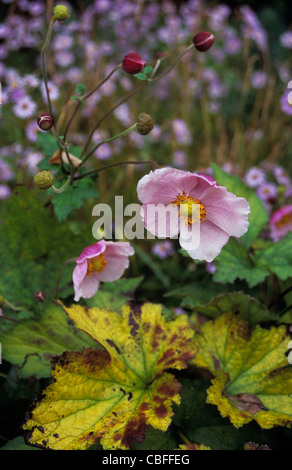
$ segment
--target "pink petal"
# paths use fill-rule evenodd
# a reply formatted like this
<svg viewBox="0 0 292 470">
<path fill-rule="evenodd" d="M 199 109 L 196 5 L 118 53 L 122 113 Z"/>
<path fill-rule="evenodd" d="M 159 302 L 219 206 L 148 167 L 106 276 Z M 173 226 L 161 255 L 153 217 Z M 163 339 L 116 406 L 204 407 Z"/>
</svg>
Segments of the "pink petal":
<svg viewBox="0 0 292 470">
<path fill-rule="evenodd" d="M 200 199 L 206 210 L 206 216 L 207 220 L 213 223 L 231 236 L 240 237 L 247 232 L 249 224 L 248 217 L 250 210 L 249 202 L 244 198 L 235 196 L 234 194 L 227 191 L 225 187 L 221 187 L 217 187 L 211 188 L 202 195 Z"/>
<path fill-rule="evenodd" d="M 143 204 L 141 211 L 141 216 L 144 223 L 145 228 L 152 234 L 160 238 L 172 238 L 177 236 L 179 232 L 179 218 L 178 209 L 176 205 L 170 204 L 166 205 L 162 204 Z"/>
<path fill-rule="evenodd" d="M 211 181 L 209 177 L 172 168 L 163 168 L 151 172 L 143 177 L 138 183 L 137 190 L 139 200 L 144 204 L 157 204 L 161 203 L 167 205 L 176 198 L 178 194 L 184 191 L 188 194 L 197 188 L 198 192 L 201 193 L 205 189 L 216 184 L 215 180 Z"/>
<path fill-rule="evenodd" d="M 75 266 L 73 273 L 73 284 L 77 286 L 81 284 L 86 275 L 87 271 L 87 259 L 84 260 Z"/>
<path fill-rule="evenodd" d="M 184 247 L 184 243 L 181 243 L 182 248 L 186 249 L 186 250 L 193 259 L 204 260 L 210 262 L 214 260 L 214 258 L 218 256 L 221 251 L 222 247 L 228 242 L 229 238 L 229 234 L 225 232 L 217 226 L 209 221 L 200 224 L 200 240 L 199 247 L 193 250 L 190 249 L 189 246 Z"/>
<path fill-rule="evenodd" d="M 104 240 L 100 240 L 98 243 L 94 244 L 91 245 L 85 248 L 78 258 L 76 262 L 78 263 L 82 263 L 85 259 L 89 259 L 97 256 L 105 251 L 105 242 Z"/>
<path fill-rule="evenodd" d="M 98 290 L 100 282 L 99 281 L 94 273 L 89 276 L 85 276 L 85 277 L 81 283 L 81 284 L 74 286 L 75 291 L 75 295 L 74 299 L 77 303 L 81 297 L 85 298 L 89 298 L 93 297 Z"/>
<path fill-rule="evenodd" d="M 104 270 L 96 274 L 97 278 L 101 281 L 106 282 L 111 282 L 116 280 L 120 278 L 129 265 L 129 256 L 133 255 L 134 251 L 128 242 L 116 242 L 106 241 L 105 259 L 107 263 Z"/>
</svg>

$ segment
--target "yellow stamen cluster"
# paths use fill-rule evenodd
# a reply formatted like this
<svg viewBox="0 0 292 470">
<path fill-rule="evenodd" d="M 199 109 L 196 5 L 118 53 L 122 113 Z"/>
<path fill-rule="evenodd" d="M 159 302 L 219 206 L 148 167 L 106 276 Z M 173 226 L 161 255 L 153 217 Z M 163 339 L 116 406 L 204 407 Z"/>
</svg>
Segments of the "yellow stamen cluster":
<svg viewBox="0 0 292 470">
<path fill-rule="evenodd" d="M 184 191 L 181 192 L 183 193 L 179 193 L 175 199 L 170 202 L 180 207 L 179 214 L 185 219 L 185 223 L 191 225 L 195 222 L 199 221 L 202 223 L 206 221 L 206 210 L 204 206 L 200 200 L 193 198 Z M 194 205 L 199 205 L 200 209 L 199 220 L 197 216 L 197 212 L 194 207 Z"/>
<path fill-rule="evenodd" d="M 100 272 L 104 270 L 107 263 L 107 262 L 103 254 L 98 255 L 98 256 L 87 260 L 87 275 L 91 275 L 94 272 Z"/>
</svg>

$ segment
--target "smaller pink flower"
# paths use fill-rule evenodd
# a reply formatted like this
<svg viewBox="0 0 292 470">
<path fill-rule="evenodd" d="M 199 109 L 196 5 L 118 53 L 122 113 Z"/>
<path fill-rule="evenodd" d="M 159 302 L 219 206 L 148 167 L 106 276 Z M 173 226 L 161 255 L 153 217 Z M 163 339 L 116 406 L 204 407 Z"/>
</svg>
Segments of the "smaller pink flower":
<svg viewBox="0 0 292 470">
<path fill-rule="evenodd" d="M 288 232 L 292 231 L 292 205 L 287 205 L 275 211 L 270 218 L 270 233 L 271 237 L 275 242 L 278 241 L 285 236 Z"/>
<path fill-rule="evenodd" d="M 83 250 L 76 262 L 76 266 L 73 272 L 73 279 L 75 294 L 74 300 L 78 302 L 81 297 L 86 298 L 91 298 L 98 290 L 100 282 L 111 282 L 120 278 L 129 265 L 129 256 L 133 255 L 134 251 L 128 242 L 116 242 L 101 240 L 97 243 L 89 246 Z"/>
</svg>

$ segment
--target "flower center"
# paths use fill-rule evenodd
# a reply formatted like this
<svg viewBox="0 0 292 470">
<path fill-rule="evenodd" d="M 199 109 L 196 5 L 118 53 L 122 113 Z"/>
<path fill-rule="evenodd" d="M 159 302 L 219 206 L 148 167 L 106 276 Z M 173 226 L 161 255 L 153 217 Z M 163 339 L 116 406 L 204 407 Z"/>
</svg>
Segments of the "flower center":
<svg viewBox="0 0 292 470">
<path fill-rule="evenodd" d="M 103 271 L 107 263 L 103 254 L 98 255 L 98 256 L 87 260 L 87 273 L 86 273 L 88 276 L 92 274 L 94 272 L 99 272 Z"/>
<path fill-rule="evenodd" d="M 285 214 L 277 223 L 276 221 L 276 226 L 279 228 L 281 228 L 292 223 L 292 214 Z"/>
<path fill-rule="evenodd" d="M 204 206 L 200 200 L 193 198 L 184 191 L 182 193 L 178 193 L 177 197 L 170 203 L 180 206 L 179 213 L 184 219 L 186 224 L 191 225 L 196 222 L 200 221 L 202 223 L 206 221 L 206 210 Z M 199 215 L 197 208 L 199 204 Z"/>
</svg>

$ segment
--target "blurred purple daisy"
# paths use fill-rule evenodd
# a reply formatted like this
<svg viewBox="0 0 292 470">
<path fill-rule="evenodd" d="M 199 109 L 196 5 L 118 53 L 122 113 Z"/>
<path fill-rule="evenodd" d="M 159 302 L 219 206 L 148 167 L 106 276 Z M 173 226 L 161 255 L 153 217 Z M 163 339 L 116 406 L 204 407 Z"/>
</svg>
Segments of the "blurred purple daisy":
<svg viewBox="0 0 292 470">
<path fill-rule="evenodd" d="M 251 167 L 246 173 L 244 180 L 247 185 L 248 186 L 254 188 L 259 186 L 265 182 L 265 175 L 264 171 L 258 168 L 254 167 Z"/>
<path fill-rule="evenodd" d="M 271 237 L 275 242 L 278 241 L 286 235 L 287 233 L 292 231 L 292 205 L 287 205 L 275 211 L 270 218 L 270 233 Z"/>
<path fill-rule="evenodd" d="M 162 259 L 174 254 L 174 252 L 173 245 L 171 241 L 166 240 L 166 241 L 156 243 L 152 248 L 152 252 L 158 257 Z"/>
</svg>

